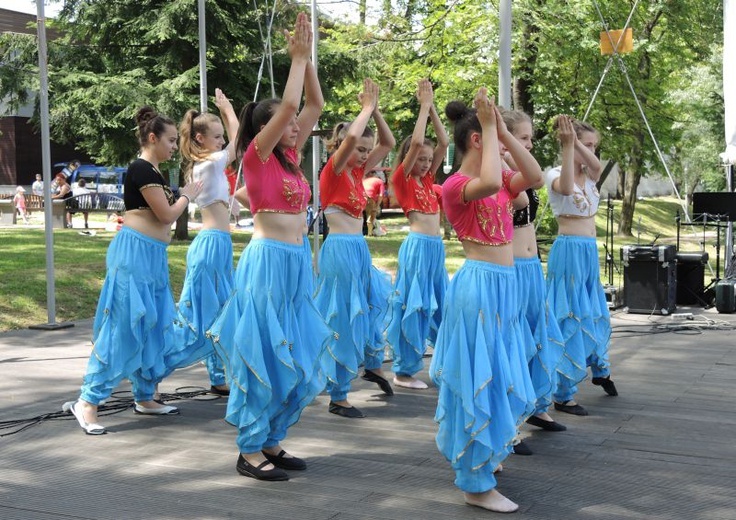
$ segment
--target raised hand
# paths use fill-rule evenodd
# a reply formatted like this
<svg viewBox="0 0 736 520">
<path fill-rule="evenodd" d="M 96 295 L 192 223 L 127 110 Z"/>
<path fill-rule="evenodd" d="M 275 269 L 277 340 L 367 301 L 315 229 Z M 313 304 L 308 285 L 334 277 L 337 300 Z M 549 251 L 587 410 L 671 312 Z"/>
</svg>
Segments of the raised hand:
<svg viewBox="0 0 736 520">
<path fill-rule="evenodd" d="M 224 93 L 217 87 L 215 90 L 215 104 L 221 112 L 233 106 L 230 101 Z"/>
<path fill-rule="evenodd" d="M 498 136 L 500 141 L 505 142 L 509 139 L 515 139 L 508 129 L 506 125 L 500 110 L 497 106 L 494 105 L 494 110 L 496 118 L 497 126 L 497 130 Z"/>
<path fill-rule="evenodd" d="M 555 123 L 555 126 L 557 130 L 557 136 L 563 147 L 566 146 L 574 145 L 576 138 L 576 134 L 574 130 L 572 122 L 569 116 L 565 115 L 559 115 Z"/>
<path fill-rule="evenodd" d="M 308 17 L 305 13 L 299 13 L 295 25 L 293 33 L 289 33 L 288 31 L 284 31 L 287 41 L 287 46 L 289 54 L 292 60 L 299 59 L 309 59 L 311 55 L 312 39 L 313 38 L 310 21 Z"/>
<path fill-rule="evenodd" d="M 478 91 L 474 99 L 474 106 L 476 109 L 478 119 L 482 127 L 490 127 L 492 128 L 497 126 L 497 122 L 494 99 L 492 96 L 489 100 L 487 93 L 487 89 L 485 87 L 481 87 Z"/>
<path fill-rule="evenodd" d="M 432 85 L 428 79 L 421 79 L 418 83 L 418 87 L 416 96 L 421 106 L 422 105 L 432 105 L 434 101 L 434 95 Z"/>
<path fill-rule="evenodd" d="M 363 109 L 370 109 L 372 112 L 376 110 L 378 103 L 379 88 L 376 83 L 369 78 L 365 78 L 363 84 L 363 88 L 361 92 L 358 96 L 360 102 Z"/>
</svg>

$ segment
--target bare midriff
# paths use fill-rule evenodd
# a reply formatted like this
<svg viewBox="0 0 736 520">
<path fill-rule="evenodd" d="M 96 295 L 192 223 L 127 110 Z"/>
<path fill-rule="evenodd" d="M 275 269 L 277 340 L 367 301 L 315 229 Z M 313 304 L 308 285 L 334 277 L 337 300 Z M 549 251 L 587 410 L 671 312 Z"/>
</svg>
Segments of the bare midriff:
<svg viewBox="0 0 736 520">
<path fill-rule="evenodd" d="M 590 237 L 596 237 L 595 216 L 586 217 L 564 216 L 562 215 L 557 217 L 558 227 L 558 233 L 561 235 L 581 236 Z"/>
<path fill-rule="evenodd" d="M 213 229 L 230 232 L 230 216 L 229 207 L 222 201 L 218 201 L 205 207 L 200 209 L 202 220 L 202 229 Z"/>
<path fill-rule="evenodd" d="M 126 211 L 124 219 L 124 226 L 128 227 L 143 234 L 152 238 L 168 244 L 171 239 L 171 226 L 160 221 L 150 209 L 135 209 Z"/>
<path fill-rule="evenodd" d="M 468 259 L 487 262 L 507 266 L 513 266 L 514 262 L 514 257 L 513 248 L 511 243 L 495 246 L 485 245 L 470 241 L 464 240 L 462 243 L 465 254 Z"/>
<path fill-rule="evenodd" d="M 362 218 L 355 218 L 341 211 L 333 213 L 326 214 L 330 232 L 330 233 L 341 234 L 355 234 L 362 235 L 362 230 L 363 222 Z M 330 206 L 330 208 L 334 208 L 334 206 Z"/>
<path fill-rule="evenodd" d="M 282 213 L 261 211 L 254 216 L 254 228 L 253 239 L 271 239 L 295 245 L 301 245 L 303 242 L 303 237 L 307 230 L 306 223 L 306 212 L 294 213 Z"/>
<path fill-rule="evenodd" d="M 408 218 L 410 225 L 410 230 L 413 232 L 433 236 L 440 235 L 440 217 L 439 213 L 430 214 L 422 213 L 418 211 L 409 211 Z"/>
<path fill-rule="evenodd" d="M 512 243 L 513 249 L 514 258 L 533 258 L 538 256 L 537 248 L 536 235 L 533 223 L 520 227 L 514 227 L 514 235 Z"/>
</svg>

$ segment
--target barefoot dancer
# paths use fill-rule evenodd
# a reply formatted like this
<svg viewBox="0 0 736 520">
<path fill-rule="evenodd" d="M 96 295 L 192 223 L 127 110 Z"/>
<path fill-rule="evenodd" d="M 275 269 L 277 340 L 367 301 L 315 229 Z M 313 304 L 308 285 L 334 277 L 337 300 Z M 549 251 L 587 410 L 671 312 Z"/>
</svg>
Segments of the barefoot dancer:
<svg viewBox="0 0 736 520">
<path fill-rule="evenodd" d="M 399 264 L 391 302 L 391 320 L 387 328 L 388 341 L 393 354 L 394 385 L 415 389 L 426 389 L 428 385 L 414 376 L 423 369 L 423 357 L 428 343 L 434 345 L 442 316 L 442 310 L 448 279 L 445 263 L 445 250 L 440 234 L 440 210 L 434 186 L 435 175 L 443 160 L 449 141 L 434 104 L 434 95 L 430 81 L 424 79 L 418 83 L 417 99 L 421 105 L 413 135 L 402 143 L 397 161 L 398 165 L 392 176 L 392 183 L 396 197 L 410 223 L 410 233 L 401 246 L 399 252 Z M 429 117 L 438 139 L 437 147 L 424 136 Z"/>
</svg>

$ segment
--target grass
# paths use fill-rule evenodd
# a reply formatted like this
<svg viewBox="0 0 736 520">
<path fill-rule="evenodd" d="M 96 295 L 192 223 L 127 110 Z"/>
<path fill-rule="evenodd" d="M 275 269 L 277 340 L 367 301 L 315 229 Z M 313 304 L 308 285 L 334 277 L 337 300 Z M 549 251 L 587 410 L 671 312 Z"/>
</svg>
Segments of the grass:
<svg viewBox="0 0 736 520">
<path fill-rule="evenodd" d="M 45 239 L 42 229 L 30 229 L 19 225 L 12 228 L 0 228 L 0 332 L 47 322 L 46 297 Z M 56 320 L 60 322 L 91 318 L 94 314 L 99 294 L 105 275 L 105 253 L 114 233 L 99 230 L 94 237 L 79 234 L 77 230 L 54 230 L 56 302 Z M 634 231 L 642 244 L 650 243 L 658 234 L 657 244 L 674 244 L 676 235 L 675 215 L 679 205 L 675 199 L 660 198 L 643 200 L 637 204 Z M 408 232 L 408 223 L 401 213 L 383 214 L 381 222 L 389 231 L 385 237 L 367 239 L 375 265 L 395 275 L 398 264 L 398 248 Z M 179 296 L 186 268 L 186 254 L 190 241 L 173 241 L 169 248 L 169 259 L 171 283 L 175 298 Z M 454 273 L 463 263 L 462 245 L 455 239 L 445 241 L 448 273 Z M 702 227 L 691 230 L 683 226 L 681 250 L 698 251 L 703 238 Z M 597 220 L 601 266 L 605 257 L 603 247 L 606 225 L 605 211 L 600 211 Z M 233 236 L 236 263 L 250 237 L 249 233 L 235 232 Z M 614 240 L 614 258 L 620 270 L 619 250 L 622 245 L 638 243 L 636 237 L 623 238 L 616 236 Z M 540 250 L 545 261 L 554 236 L 540 234 Z M 712 227 L 706 237 L 706 250 L 715 259 L 715 235 Z M 620 202 L 614 202 L 615 230 L 620 212 Z M 621 275 L 614 276 L 614 285 L 621 285 Z M 190 232 L 192 240 L 197 232 Z"/>
</svg>

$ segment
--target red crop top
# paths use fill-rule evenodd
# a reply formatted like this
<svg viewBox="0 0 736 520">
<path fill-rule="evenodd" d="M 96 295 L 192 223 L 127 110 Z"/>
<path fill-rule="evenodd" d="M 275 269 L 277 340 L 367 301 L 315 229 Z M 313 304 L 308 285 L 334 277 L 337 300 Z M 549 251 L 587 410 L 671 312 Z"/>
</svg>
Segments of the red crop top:
<svg viewBox="0 0 736 520">
<path fill-rule="evenodd" d="M 252 140 L 244 154 L 243 163 L 243 171 L 252 213 L 267 212 L 296 214 L 306 211 L 311 194 L 310 186 L 301 171 L 297 174 L 285 170 L 273 153 L 264 161 L 258 156 L 257 138 Z M 296 149 L 289 149 L 284 151 L 287 159 L 295 164 L 299 163 Z"/>
<path fill-rule="evenodd" d="M 420 178 L 419 183 L 412 175 L 406 176 L 403 163 L 398 166 L 392 176 L 392 180 L 395 196 L 407 217 L 411 211 L 428 214 L 438 214 L 440 209 L 437 195 L 433 187 L 434 183 L 434 175 L 428 173 Z"/>
<path fill-rule="evenodd" d="M 497 194 L 480 199 L 467 202 L 463 202 L 463 195 L 466 185 L 472 178 L 457 172 L 448 178 L 443 185 L 442 195 L 444 210 L 460 241 L 467 240 L 484 245 L 497 246 L 511 243 L 513 236 L 513 211 L 512 200 L 518 195 L 510 191 L 509 183 L 515 172 L 508 170 L 502 172 L 503 186 Z"/>
<path fill-rule="evenodd" d="M 350 172 L 344 171 L 339 176 L 334 172 L 333 163 L 333 157 L 330 157 L 320 175 L 320 195 L 322 208 L 326 209 L 330 206 L 335 206 L 354 218 L 361 218 L 367 202 L 367 198 L 363 184 L 364 169 L 360 167 L 353 168 Z"/>
</svg>

